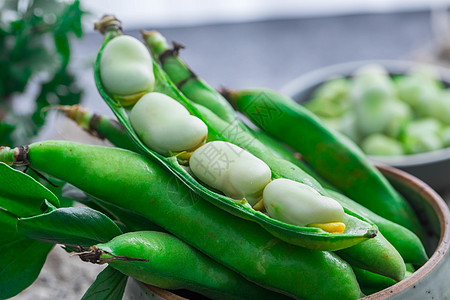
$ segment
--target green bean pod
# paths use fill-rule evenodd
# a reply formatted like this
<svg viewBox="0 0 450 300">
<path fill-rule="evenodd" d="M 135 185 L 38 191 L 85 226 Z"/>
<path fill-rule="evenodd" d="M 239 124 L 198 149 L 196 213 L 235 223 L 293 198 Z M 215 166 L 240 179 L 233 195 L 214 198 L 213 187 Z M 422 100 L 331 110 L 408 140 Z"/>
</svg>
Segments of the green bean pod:
<svg viewBox="0 0 450 300">
<path fill-rule="evenodd" d="M 179 181 L 167 170 L 143 156 L 122 149 L 83 145 L 77 143 L 50 141 L 32 144 L 28 147 L 12 149 L 4 148 L 0 153 L 0 157 L 8 159 L 6 163 L 28 163 L 33 168 L 70 183 L 90 194 L 111 203 L 139 213 L 217 261 L 241 274 L 246 278 L 260 285 L 296 298 L 309 299 L 357 299 L 360 295 L 360 290 L 350 266 L 335 255 L 328 252 L 310 250 L 285 243 L 269 234 L 257 224 L 234 216 L 220 209 L 201 198 Z"/>
<path fill-rule="evenodd" d="M 106 19 L 105 23 L 101 26 L 102 20 L 98 27 L 103 28 L 105 37 L 94 67 L 94 76 L 99 93 L 114 113 L 140 151 L 155 161 L 168 169 L 190 188 L 215 205 L 235 215 L 258 223 L 275 236 L 290 243 L 312 249 L 321 250 L 336 250 L 354 245 L 374 236 L 376 229 L 373 225 L 358 217 L 350 216 L 352 228 L 355 221 L 363 225 L 348 233 L 339 235 L 326 232 L 318 228 L 294 226 L 275 220 L 260 212 L 254 210 L 233 199 L 211 190 L 202 185 L 179 164 L 176 156 L 167 157 L 150 150 L 139 138 L 130 123 L 126 109 L 104 90 L 99 69 L 103 50 L 110 41 L 122 34 L 117 20 Z M 155 82 L 153 92 L 158 92 L 173 98 L 185 107 L 191 115 L 196 116 L 208 126 L 208 134 L 206 142 L 218 140 L 227 141 L 225 137 L 213 127 L 191 103 L 178 90 L 162 70 L 159 65 L 153 62 L 153 67 Z"/>
<path fill-rule="evenodd" d="M 319 119 L 311 113 L 290 99 L 274 91 L 265 89 L 252 89 L 254 90 L 230 91 L 226 92 L 227 98 L 257 126 L 286 143 L 301 153 L 305 160 L 322 176 L 332 184 L 340 189 L 350 197 L 381 216 L 408 228 L 423 237 L 417 218 L 409 205 L 370 162 L 353 142 L 336 132 L 330 130 L 322 125 Z"/>
<path fill-rule="evenodd" d="M 122 234 L 108 242 L 92 246 L 89 252 L 80 255 L 80 259 L 95 263 L 107 263 L 124 274 L 145 283 L 172 290 L 181 289 L 187 289 L 214 299 L 289 299 L 282 295 L 268 290 L 246 280 L 241 276 L 213 260 L 170 234 L 151 231 L 141 231 Z"/>
</svg>

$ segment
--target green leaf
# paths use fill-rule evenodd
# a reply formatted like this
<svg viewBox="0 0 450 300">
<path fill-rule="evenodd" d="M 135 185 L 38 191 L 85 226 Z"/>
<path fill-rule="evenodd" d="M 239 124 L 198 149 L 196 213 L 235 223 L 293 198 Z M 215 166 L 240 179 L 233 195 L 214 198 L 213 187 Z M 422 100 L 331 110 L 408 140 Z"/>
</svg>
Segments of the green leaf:
<svg viewBox="0 0 450 300">
<path fill-rule="evenodd" d="M 23 239 L 23 235 L 22 237 L 16 230 L 17 221 L 17 217 L 3 209 L 0 208 L 0 226 L 2 234 L 0 236 L 0 247 L 12 243 L 17 240 L 19 239 Z"/>
<path fill-rule="evenodd" d="M 16 295 L 33 283 L 38 276 L 45 262 L 47 256 L 54 245 L 26 239 L 21 239 L 4 247 L 0 247 L 0 266 L 2 266 L 0 273 L 0 298 L 5 299 Z"/>
<path fill-rule="evenodd" d="M 70 58 L 70 47 L 68 38 L 66 34 L 55 34 L 54 36 L 54 40 L 57 51 L 61 57 L 62 61 L 62 68 L 64 68 L 68 65 Z"/>
<path fill-rule="evenodd" d="M 0 185 L 0 207 L 8 211 L 18 217 L 27 217 L 40 214 L 42 213 L 42 206 L 45 200 L 58 208 L 60 205 L 58 198 L 49 190 L 40 184 L 34 179 L 28 175 L 20 171 L 13 169 L 4 163 L 0 163 L 0 177 L 2 181 Z"/>
<path fill-rule="evenodd" d="M 59 201 L 53 193 L 41 185 L 30 176 L 12 168 L 3 163 L 0 163 L 0 177 L 3 181 L 0 185 L 0 226 L 1 230 L 0 241 L 0 299 L 9 298 L 19 293 L 33 282 L 37 278 L 49 252 L 54 245 L 28 239 L 20 235 L 17 231 L 17 216 L 28 216 L 42 213 L 43 204 L 47 203 L 52 206 L 59 205 Z"/>
<path fill-rule="evenodd" d="M 62 192 L 63 198 L 79 202 L 88 207 L 101 212 L 113 220 L 121 228 L 123 232 L 142 231 L 157 231 L 166 232 L 166 230 L 150 221 L 150 220 L 137 213 L 114 205 L 95 197 L 86 194 L 82 191 L 68 183 Z"/>
<path fill-rule="evenodd" d="M 18 232 L 24 236 L 33 239 L 72 246 L 80 246 L 87 248 L 98 243 L 103 243 L 108 241 L 122 233 L 118 226 L 104 214 L 92 209 L 85 207 L 70 207 L 57 209 L 47 213 L 32 217 L 19 219 L 17 227 Z"/>
<path fill-rule="evenodd" d="M 18 234 L 16 230 L 17 218 L 13 215 L 0 208 L 0 226 L 2 233 L 0 236 L 0 299 L 4 299 L 12 297 L 16 295 L 33 283 L 39 274 L 49 252 L 54 245 L 37 241 L 27 239 Z"/>
<path fill-rule="evenodd" d="M 80 103 L 80 88 L 75 86 L 73 77 L 66 70 L 70 60 L 70 40 L 74 37 L 82 37 L 81 19 L 85 13 L 80 7 L 79 1 L 42 0 L 22 1 L 23 6 L 16 0 L 9 0 L 4 3 L 0 2 L 0 71 L 0 101 L 9 98 L 14 102 L 14 93 L 22 93 L 27 89 L 27 85 L 39 74 L 45 73 L 51 80 L 45 83 L 39 95 L 32 95 L 36 98 L 37 105 L 34 113 L 27 114 L 13 122 L 7 122 L 14 126 L 14 134 L 0 132 L 0 140 L 14 140 L 1 143 L 10 145 L 27 143 L 37 134 L 44 123 L 44 119 L 41 113 L 41 109 L 49 104 Z M 8 115 L 14 115 L 14 109 L 8 107 L 7 111 Z M 54 47 L 47 42 L 52 38 L 54 39 Z M 22 118 L 27 118 L 29 122 L 23 122 Z"/>
<path fill-rule="evenodd" d="M 73 32 L 78 39 L 82 36 L 82 31 L 81 18 L 85 13 L 80 7 L 80 2 L 77 0 L 72 3 L 72 5 L 68 6 L 64 14 L 64 18 L 63 22 L 64 22 L 61 26 L 61 28 L 65 30 L 67 32 Z"/>
<path fill-rule="evenodd" d="M 0 247 L 0 264 L 1 268 L 0 273 L 0 298 L 5 299 L 16 295 L 33 283 L 38 276 L 45 262 L 47 256 L 54 245 L 46 243 L 25 239 L 21 240 L 18 240 L 14 243 L 4 247 Z"/>
<path fill-rule="evenodd" d="M 121 300 L 123 296 L 126 285 L 128 278 L 127 276 L 112 267 L 108 266 L 98 275 L 94 283 L 90 287 L 87 291 L 82 298 L 82 300 L 96 300 L 100 299 L 117 300 Z"/>
</svg>

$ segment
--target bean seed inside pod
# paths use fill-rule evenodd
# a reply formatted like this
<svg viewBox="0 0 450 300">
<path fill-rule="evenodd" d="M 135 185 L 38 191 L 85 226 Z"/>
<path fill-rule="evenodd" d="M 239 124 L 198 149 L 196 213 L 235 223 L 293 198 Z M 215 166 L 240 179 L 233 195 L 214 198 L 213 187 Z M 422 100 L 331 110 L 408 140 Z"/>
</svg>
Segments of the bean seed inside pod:
<svg viewBox="0 0 450 300">
<path fill-rule="evenodd" d="M 241 199 L 245 198 L 252 206 L 261 198 L 264 187 L 271 181 L 271 171 L 267 164 L 262 161 L 245 150 L 231 143 L 220 141 L 214 141 L 206 144 L 194 151 L 190 159 L 190 166 L 192 171 L 201 181 L 214 188 L 221 191 L 226 195 L 235 199 Z"/>
<path fill-rule="evenodd" d="M 344 211 L 342 207 L 336 200 L 322 195 L 312 188 L 304 184 L 288 179 L 275 179 L 265 187 L 263 195 L 264 204 L 267 212 L 272 218 L 291 224 L 301 226 L 306 226 L 312 224 L 319 224 L 337 222 L 342 222 L 344 219 Z"/>
<path fill-rule="evenodd" d="M 146 47 L 140 41 L 133 37 L 129 36 L 118 36 L 108 43 L 103 51 L 100 62 L 100 75 L 103 86 L 108 93 L 121 102 L 123 106 L 128 106 L 134 104 L 144 94 L 151 91 L 153 88 L 155 80 L 153 70 L 152 59 Z"/>
<path fill-rule="evenodd" d="M 161 154 L 166 155 L 172 152 L 177 152 L 193 150 L 202 144 L 206 138 L 208 129 L 205 123 L 198 118 L 191 115 L 186 108 L 175 100 L 168 96 L 160 93 L 153 92 L 145 95 L 139 100 L 130 112 L 130 121 L 133 128 L 146 146 Z"/>
</svg>

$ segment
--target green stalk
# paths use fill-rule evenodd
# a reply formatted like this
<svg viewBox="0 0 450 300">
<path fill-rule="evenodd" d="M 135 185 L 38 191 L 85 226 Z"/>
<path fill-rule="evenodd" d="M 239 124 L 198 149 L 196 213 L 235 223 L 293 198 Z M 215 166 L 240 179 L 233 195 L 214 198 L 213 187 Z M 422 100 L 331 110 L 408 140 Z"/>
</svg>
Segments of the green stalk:
<svg viewBox="0 0 450 300">
<path fill-rule="evenodd" d="M 114 119 L 109 117 L 90 112 L 85 108 L 78 105 L 74 105 L 72 106 L 52 106 L 51 108 L 65 113 L 68 118 L 74 121 L 80 127 L 90 134 L 103 140 L 105 138 L 114 145 L 121 148 L 136 152 L 138 152 L 138 150 L 127 135 L 125 130 L 121 124 Z"/>
</svg>

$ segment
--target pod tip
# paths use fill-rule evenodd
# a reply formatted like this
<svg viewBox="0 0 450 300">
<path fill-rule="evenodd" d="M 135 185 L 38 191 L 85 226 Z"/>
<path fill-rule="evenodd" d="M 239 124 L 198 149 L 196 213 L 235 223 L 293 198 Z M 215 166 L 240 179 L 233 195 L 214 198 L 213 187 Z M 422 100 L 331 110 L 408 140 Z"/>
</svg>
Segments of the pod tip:
<svg viewBox="0 0 450 300">
<path fill-rule="evenodd" d="M 89 251 L 78 253 L 77 254 L 82 261 L 88 262 L 96 264 L 101 264 L 102 262 L 100 258 L 103 253 L 103 251 L 94 246 L 92 246 Z"/>
<path fill-rule="evenodd" d="M 235 110 L 237 110 L 237 105 L 233 95 L 234 93 L 232 90 L 228 89 L 223 86 L 221 86 L 217 91 L 230 103 Z"/>
<path fill-rule="evenodd" d="M 158 31 L 154 30 L 150 30 L 150 31 L 142 29 L 138 31 L 140 32 L 143 39 L 146 39 L 148 37 L 155 36 L 159 36 L 161 35 Z"/>
<path fill-rule="evenodd" d="M 368 230 L 366 234 L 364 235 L 369 238 L 373 238 L 377 236 L 377 230 L 371 229 L 373 230 Z"/>
</svg>

